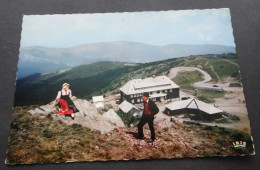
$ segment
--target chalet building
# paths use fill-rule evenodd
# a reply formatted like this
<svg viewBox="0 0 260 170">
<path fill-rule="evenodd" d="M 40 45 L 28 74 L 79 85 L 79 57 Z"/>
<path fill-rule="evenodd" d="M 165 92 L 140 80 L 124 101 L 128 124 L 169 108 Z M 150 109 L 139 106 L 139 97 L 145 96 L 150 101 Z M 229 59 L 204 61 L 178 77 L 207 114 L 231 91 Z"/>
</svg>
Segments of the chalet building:
<svg viewBox="0 0 260 170">
<path fill-rule="evenodd" d="M 119 111 L 120 109 L 123 113 L 128 114 L 135 116 L 141 116 L 142 114 L 142 113 L 137 107 L 130 103 L 126 101 L 123 101 L 119 106 Z"/>
<path fill-rule="evenodd" d="M 156 76 L 158 77 L 152 76 L 154 77 L 150 77 L 143 79 L 135 79 L 131 80 L 124 85 L 124 86 L 120 88 L 120 93 L 121 99 L 120 97 L 121 102 L 125 100 L 133 104 L 138 104 L 143 102 L 142 96 L 144 92 L 148 92 L 150 96 L 150 99 L 154 101 L 159 101 L 163 102 L 168 101 L 179 101 L 180 99 L 180 95 L 179 86 L 177 85 L 167 77 L 165 76 Z"/>
<path fill-rule="evenodd" d="M 185 100 L 173 102 L 166 105 L 164 113 L 165 113 L 172 116 L 183 114 L 194 114 L 193 118 L 198 120 L 211 121 L 217 119 L 222 118 L 223 111 L 217 108 L 210 104 L 208 104 L 199 100 L 195 99 L 187 99 L 189 100 Z"/>
</svg>

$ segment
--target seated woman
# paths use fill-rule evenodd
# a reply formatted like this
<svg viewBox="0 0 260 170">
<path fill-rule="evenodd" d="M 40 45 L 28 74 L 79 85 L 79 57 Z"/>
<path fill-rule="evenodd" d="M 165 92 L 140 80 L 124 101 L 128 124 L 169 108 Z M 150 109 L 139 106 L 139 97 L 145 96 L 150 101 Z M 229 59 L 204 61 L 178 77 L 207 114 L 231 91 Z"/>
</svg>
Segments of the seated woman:
<svg viewBox="0 0 260 170">
<path fill-rule="evenodd" d="M 72 93 L 70 89 L 69 90 L 69 85 L 68 83 L 64 83 L 62 86 L 62 90 L 58 92 L 58 94 L 52 107 L 54 108 L 56 104 L 59 108 L 60 108 L 58 112 L 60 114 L 67 116 L 71 116 L 72 119 L 74 119 L 75 115 L 73 114 L 79 111 L 74 104 L 70 97 L 72 97 Z"/>
</svg>

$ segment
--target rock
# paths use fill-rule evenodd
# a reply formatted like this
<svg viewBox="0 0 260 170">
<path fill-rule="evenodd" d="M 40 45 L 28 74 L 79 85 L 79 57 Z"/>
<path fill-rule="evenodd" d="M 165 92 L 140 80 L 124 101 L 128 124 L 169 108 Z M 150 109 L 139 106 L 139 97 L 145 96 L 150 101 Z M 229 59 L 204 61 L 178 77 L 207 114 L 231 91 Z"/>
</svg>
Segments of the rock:
<svg viewBox="0 0 260 170">
<path fill-rule="evenodd" d="M 161 113 L 158 113 L 156 116 L 155 121 L 154 119 L 154 123 L 161 127 L 161 128 L 165 128 L 169 127 L 167 128 L 174 126 L 174 123 L 172 122 L 170 117 Z"/>
<path fill-rule="evenodd" d="M 50 114 L 53 110 L 52 108 L 52 104 L 51 103 L 43 106 L 38 107 L 45 112 L 45 116 L 46 115 Z"/>
<path fill-rule="evenodd" d="M 49 104 L 41 106 L 38 108 L 32 109 L 34 110 L 29 110 L 28 112 L 33 115 L 38 114 L 44 114 L 46 116 L 53 112 L 52 105 L 52 103 L 49 103 Z"/>
<path fill-rule="evenodd" d="M 40 123 L 36 121 L 33 123 L 36 125 L 40 125 Z"/>
<path fill-rule="evenodd" d="M 38 108 L 35 108 L 37 109 L 27 111 L 32 115 L 39 114 L 44 114 L 46 113 L 42 110 Z"/>
<path fill-rule="evenodd" d="M 72 96 L 71 99 L 72 100 L 77 100 L 77 97 L 76 96 Z"/>
<path fill-rule="evenodd" d="M 64 123 L 69 125 L 76 124 L 74 123 L 79 124 L 84 127 L 86 127 L 90 129 L 100 131 L 102 134 L 110 132 L 115 129 L 120 128 L 125 126 L 122 120 L 113 109 L 111 109 L 107 112 L 106 112 L 102 115 L 98 113 L 96 107 L 88 101 L 87 100 L 79 99 L 75 98 L 77 97 L 72 97 L 72 100 L 77 108 L 78 108 L 79 112 L 75 113 L 75 118 L 73 121 L 71 117 L 66 117 L 62 115 L 58 114 L 53 114 L 51 115 L 54 121 L 55 120 L 59 120 Z M 52 107 L 52 103 L 49 103 L 49 104 L 41 106 L 38 108 L 33 109 L 35 110 L 30 110 L 29 113 L 33 115 L 38 114 L 43 114 L 46 116 L 54 111 L 51 107 Z"/>
<path fill-rule="evenodd" d="M 116 125 L 114 126 L 121 127 L 125 127 L 125 126 L 122 120 L 113 109 L 108 110 L 110 111 L 104 113 L 103 116 L 104 118 L 114 124 Z"/>
<path fill-rule="evenodd" d="M 45 119 L 47 117 L 43 116 L 38 117 L 41 119 Z"/>
</svg>

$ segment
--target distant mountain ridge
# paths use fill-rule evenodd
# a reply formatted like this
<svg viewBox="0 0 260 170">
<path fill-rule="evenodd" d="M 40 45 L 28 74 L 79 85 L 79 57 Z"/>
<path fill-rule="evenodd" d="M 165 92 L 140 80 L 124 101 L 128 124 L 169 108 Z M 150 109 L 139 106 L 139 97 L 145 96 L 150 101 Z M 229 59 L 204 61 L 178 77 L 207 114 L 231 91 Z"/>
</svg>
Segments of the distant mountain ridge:
<svg viewBox="0 0 260 170">
<path fill-rule="evenodd" d="M 72 94 L 80 98 L 89 100 L 93 97 L 110 93 L 118 93 L 119 88 L 126 84 L 129 80 L 150 77 L 154 75 L 159 76 L 168 74 L 170 69 L 181 66 L 184 67 L 197 66 L 201 67 L 211 75 L 214 80 L 218 81 L 215 72 L 211 71 L 213 67 L 220 77 L 231 76 L 235 73 L 237 73 L 236 77 L 232 77 L 239 79 L 240 75 L 238 71 L 238 67 L 233 63 L 237 63 L 237 58 L 235 54 L 222 54 L 220 55 L 211 55 L 195 56 L 175 58 L 159 61 L 147 63 L 135 63 L 104 61 L 78 66 L 63 71 L 44 74 L 37 73 L 17 80 L 16 84 L 15 101 L 15 106 L 19 105 L 46 104 L 54 100 L 63 83 L 68 82 L 72 90 Z"/>
<path fill-rule="evenodd" d="M 218 45 L 190 45 L 172 44 L 164 46 L 158 46 L 147 44 L 135 42 L 121 41 L 117 41 L 113 42 L 106 42 L 87 44 L 69 48 L 54 48 L 36 47 L 36 46 L 21 48 L 20 53 L 18 67 L 18 79 L 32 74 L 39 73 L 46 73 L 74 67 L 80 65 L 93 63 L 101 61 L 117 61 L 122 62 L 141 63 L 145 63 L 173 58 L 193 55 L 216 54 L 231 53 L 235 53 L 235 49 L 234 47 Z"/>
</svg>

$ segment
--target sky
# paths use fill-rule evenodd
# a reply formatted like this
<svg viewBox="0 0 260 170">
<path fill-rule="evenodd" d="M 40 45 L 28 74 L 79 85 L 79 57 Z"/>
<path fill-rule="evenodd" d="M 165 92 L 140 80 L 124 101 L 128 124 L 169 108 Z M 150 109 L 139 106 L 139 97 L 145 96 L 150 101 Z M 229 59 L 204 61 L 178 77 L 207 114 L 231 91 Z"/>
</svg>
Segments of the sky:
<svg viewBox="0 0 260 170">
<path fill-rule="evenodd" d="M 170 44 L 215 44 L 235 47 L 230 12 L 228 8 L 224 8 L 220 9 L 191 10 L 144 12 L 105 13 L 81 14 L 69 14 L 63 15 L 59 14 L 55 15 L 25 15 L 23 18 L 21 41 L 21 47 L 33 46 L 37 46 L 57 48 L 64 48 L 76 46 L 84 44 L 103 42 L 121 41 L 122 40 L 133 42 L 138 42 L 162 46 Z"/>
</svg>

